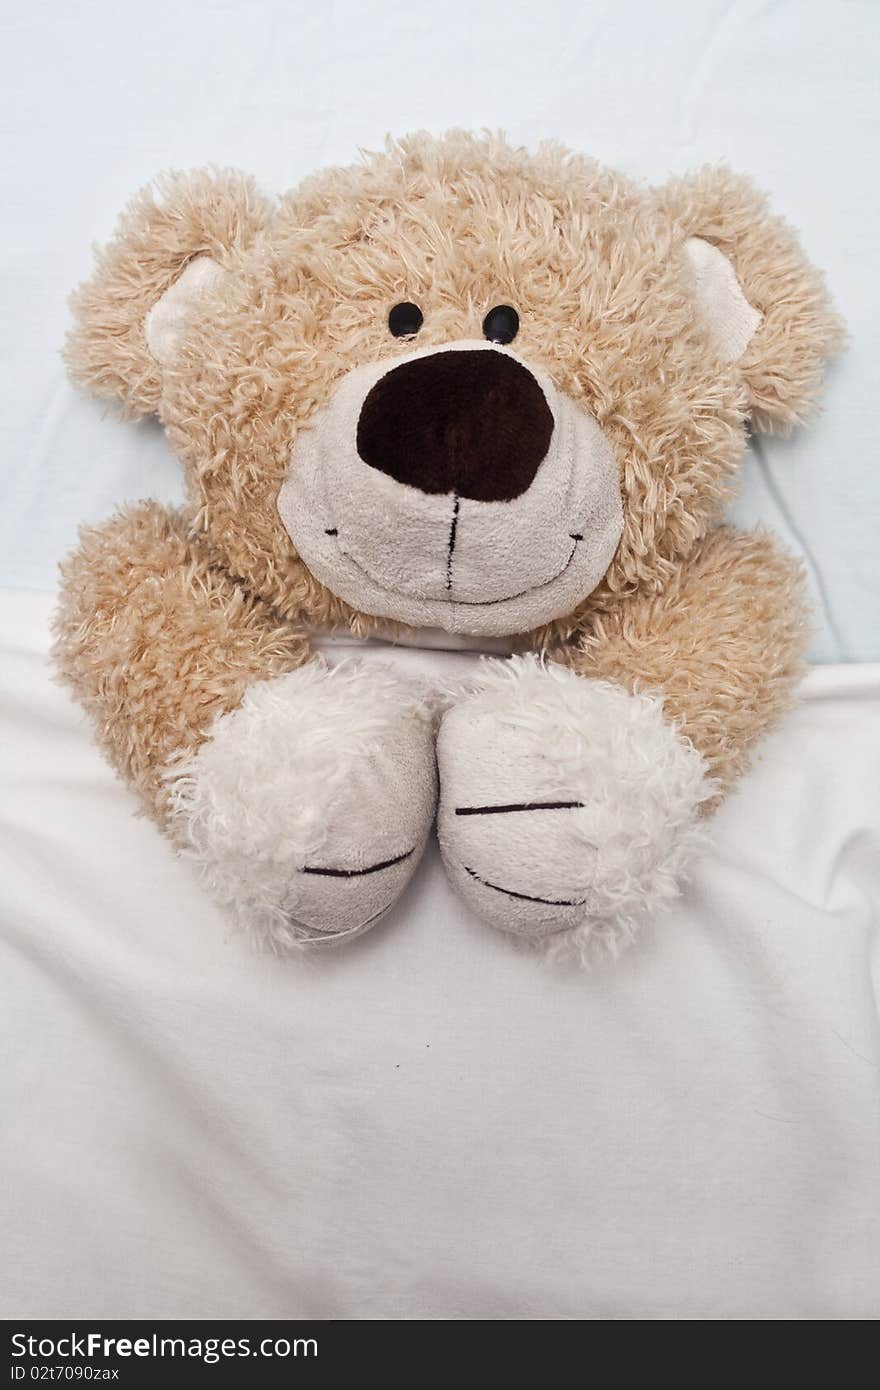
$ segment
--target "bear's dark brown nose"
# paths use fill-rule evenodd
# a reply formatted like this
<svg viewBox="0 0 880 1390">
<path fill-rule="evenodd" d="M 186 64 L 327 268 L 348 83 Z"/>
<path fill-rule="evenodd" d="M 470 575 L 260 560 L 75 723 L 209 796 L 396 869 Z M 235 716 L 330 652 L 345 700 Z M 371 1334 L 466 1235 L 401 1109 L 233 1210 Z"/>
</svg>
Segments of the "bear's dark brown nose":
<svg viewBox="0 0 880 1390">
<path fill-rule="evenodd" d="M 385 374 L 368 393 L 361 410 L 357 430 L 357 451 L 364 462 L 398 481 L 429 493 L 453 493 L 478 501 L 488 502 L 514 499 L 528 489 L 549 447 L 555 423 L 545 396 L 534 376 L 514 358 L 493 350 L 449 350 L 404 363 Z"/>
</svg>

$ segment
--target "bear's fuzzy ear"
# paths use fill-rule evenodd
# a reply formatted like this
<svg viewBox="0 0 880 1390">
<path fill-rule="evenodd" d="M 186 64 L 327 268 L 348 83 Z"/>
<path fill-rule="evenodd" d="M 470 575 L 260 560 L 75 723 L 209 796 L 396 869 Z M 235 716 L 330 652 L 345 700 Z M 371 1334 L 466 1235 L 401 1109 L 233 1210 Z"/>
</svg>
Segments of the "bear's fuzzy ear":
<svg viewBox="0 0 880 1390">
<path fill-rule="evenodd" d="M 96 254 L 96 271 L 72 296 L 74 323 L 65 347 L 65 356 L 72 380 L 101 396 L 122 400 L 129 415 L 137 416 L 157 411 L 161 395 L 163 370 L 172 360 L 188 316 L 199 300 L 211 291 L 240 251 L 246 249 L 270 218 L 274 204 L 260 195 L 249 178 L 234 171 L 202 171 L 164 175 L 136 197 L 121 218 L 112 241 Z"/>
<path fill-rule="evenodd" d="M 657 191 L 658 199 L 682 234 L 684 264 L 700 317 L 720 361 L 737 363 L 748 393 L 753 427 L 765 431 L 786 431 L 808 414 L 819 392 L 824 361 L 843 344 L 843 324 L 832 310 L 822 275 L 809 263 L 791 226 L 769 212 L 765 199 L 750 181 L 723 167 L 706 167 L 694 175 L 676 179 Z"/>
</svg>

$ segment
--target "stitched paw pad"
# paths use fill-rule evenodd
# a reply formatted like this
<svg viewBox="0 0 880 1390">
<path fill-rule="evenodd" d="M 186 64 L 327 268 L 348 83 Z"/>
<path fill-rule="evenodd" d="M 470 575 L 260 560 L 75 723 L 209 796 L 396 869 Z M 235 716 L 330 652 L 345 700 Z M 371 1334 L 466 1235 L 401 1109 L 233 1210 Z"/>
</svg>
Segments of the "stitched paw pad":
<svg viewBox="0 0 880 1390">
<path fill-rule="evenodd" d="M 332 669 L 317 659 L 288 675 L 252 686 L 238 709 L 218 719 L 208 740 L 194 755 L 169 770 L 173 835 L 198 862 L 209 889 L 261 943 L 280 949 L 348 940 L 370 928 L 392 905 L 412 875 L 432 825 L 436 795 L 432 712 L 420 688 L 386 669 L 347 663 Z"/>
<path fill-rule="evenodd" d="M 587 680 L 559 665 L 527 657 L 486 664 L 482 687 L 449 710 L 440 727 L 437 750 L 441 785 L 438 832 L 448 875 L 475 912 L 498 928 L 542 941 L 584 948 L 601 944 L 614 950 L 631 936 L 637 921 L 676 895 L 686 862 L 702 835 L 696 825 L 699 805 L 713 793 L 702 758 L 665 718 L 658 697 L 630 694 L 615 685 Z"/>
</svg>

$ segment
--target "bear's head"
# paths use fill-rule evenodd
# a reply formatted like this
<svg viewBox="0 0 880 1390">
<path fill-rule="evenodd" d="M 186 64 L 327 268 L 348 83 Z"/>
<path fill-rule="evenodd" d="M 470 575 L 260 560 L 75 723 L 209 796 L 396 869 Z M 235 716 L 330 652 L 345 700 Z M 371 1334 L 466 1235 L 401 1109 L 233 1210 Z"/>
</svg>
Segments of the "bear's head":
<svg viewBox="0 0 880 1390">
<path fill-rule="evenodd" d="M 121 398 L 131 413 L 158 412 L 185 469 L 194 525 L 229 571 L 286 615 L 366 632 L 375 619 L 478 635 L 570 631 L 596 606 L 627 592 L 661 586 L 720 515 L 747 430 L 787 428 L 809 408 L 840 330 L 820 282 L 785 223 L 771 216 L 750 183 L 719 168 L 651 190 L 552 145 L 530 154 L 497 138 L 455 134 L 404 140 L 350 168 L 321 173 L 275 203 L 261 197 L 246 177 L 222 172 L 172 176 L 136 201 L 76 301 L 68 358 L 73 376 L 100 394 Z"/>
</svg>

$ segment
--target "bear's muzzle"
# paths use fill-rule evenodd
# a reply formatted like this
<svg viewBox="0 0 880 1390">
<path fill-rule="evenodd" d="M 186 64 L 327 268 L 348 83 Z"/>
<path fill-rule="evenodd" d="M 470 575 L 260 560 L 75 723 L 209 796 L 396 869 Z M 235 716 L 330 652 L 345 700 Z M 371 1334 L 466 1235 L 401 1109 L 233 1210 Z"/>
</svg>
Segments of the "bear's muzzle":
<svg viewBox="0 0 880 1390">
<path fill-rule="evenodd" d="M 508 347 L 468 339 L 352 369 L 298 435 L 278 501 L 279 514 L 302 559 L 319 580 L 353 607 L 380 617 L 461 634 L 504 635 L 527 631 L 574 608 L 601 580 L 613 558 L 623 527 L 619 474 L 611 447 L 596 420 L 557 388 L 547 373 L 522 361 Z"/>
</svg>

